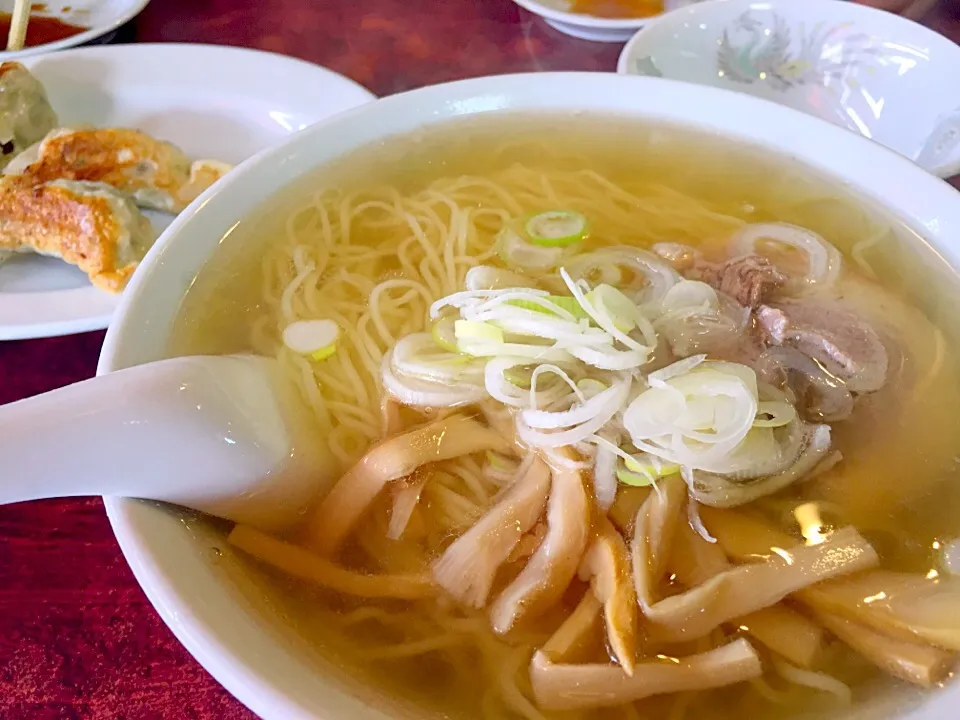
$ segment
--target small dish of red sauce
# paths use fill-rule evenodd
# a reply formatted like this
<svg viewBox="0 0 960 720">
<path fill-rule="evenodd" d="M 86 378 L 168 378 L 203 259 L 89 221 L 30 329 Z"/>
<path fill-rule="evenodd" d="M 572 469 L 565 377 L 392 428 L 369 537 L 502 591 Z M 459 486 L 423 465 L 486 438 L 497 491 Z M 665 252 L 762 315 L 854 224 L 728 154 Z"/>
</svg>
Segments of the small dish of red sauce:
<svg viewBox="0 0 960 720">
<path fill-rule="evenodd" d="M 34 47 L 50 43 L 77 35 L 90 29 L 86 27 L 71 24 L 57 17 L 39 13 L 44 13 L 48 10 L 45 4 L 34 4 L 31 8 L 31 14 L 27 28 L 25 47 Z M 7 12 L 0 12 L 0 52 L 4 49 L 11 23 L 11 14 Z"/>
</svg>

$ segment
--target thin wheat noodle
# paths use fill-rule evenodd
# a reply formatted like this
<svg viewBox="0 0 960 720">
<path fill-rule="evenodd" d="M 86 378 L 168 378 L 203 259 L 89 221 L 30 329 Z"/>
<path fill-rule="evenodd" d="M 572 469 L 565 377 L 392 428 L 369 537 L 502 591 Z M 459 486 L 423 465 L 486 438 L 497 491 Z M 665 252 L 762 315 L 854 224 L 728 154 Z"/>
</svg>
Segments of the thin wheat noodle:
<svg viewBox="0 0 960 720">
<path fill-rule="evenodd" d="M 604 231 L 590 237 L 590 249 L 613 245 L 643 245 L 667 239 L 694 245 L 726 238 L 745 224 L 744 220 L 667 187 L 638 183 L 618 184 L 593 171 L 577 169 L 543 172 L 517 164 L 481 177 L 467 175 L 437 180 L 417 192 L 389 186 L 362 192 L 317 191 L 288 217 L 282 233 L 263 260 L 260 282 L 263 318 L 251 323 L 255 348 L 277 356 L 296 380 L 301 394 L 325 427 L 322 439 L 345 470 L 382 437 L 384 426 L 379 368 L 396 339 L 408 333 L 428 331 L 428 307 L 443 296 L 462 289 L 467 270 L 481 263 L 496 264 L 496 236 L 508 221 L 553 207 L 583 212 Z M 525 672 L 531 648 L 541 646 L 545 638 L 495 637 L 484 613 L 465 615 L 432 599 L 412 600 L 402 613 L 371 600 L 343 613 L 317 610 L 335 626 L 345 629 L 359 624 L 373 626 L 382 636 L 358 649 L 384 662 L 426 653 L 444 652 L 461 687 L 485 687 L 476 704 L 490 718 L 516 717 L 539 720 L 544 716 L 533 706 Z M 387 541 L 384 523 L 361 523 L 356 532 L 360 547 L 375 550 L 377 542 L 395 542 L 387 571 L 440 554 L 453 535 L 464 532 L 492 503 L 502 489 L 476 456 L 437 463 L 418 503 L 432 511 L 418 513 L 400 539 Z M 280 345 L 281 331 L 290 321 L 331 318 L 341 329 L 336 355 L 323 361 L 293 354 Z M 625 717 L 636 718 L 636 709 L 629 705 L 621 709 Z M 586 164 L 567 163 L 564 167 L 583 168 Z"/>
</svg>

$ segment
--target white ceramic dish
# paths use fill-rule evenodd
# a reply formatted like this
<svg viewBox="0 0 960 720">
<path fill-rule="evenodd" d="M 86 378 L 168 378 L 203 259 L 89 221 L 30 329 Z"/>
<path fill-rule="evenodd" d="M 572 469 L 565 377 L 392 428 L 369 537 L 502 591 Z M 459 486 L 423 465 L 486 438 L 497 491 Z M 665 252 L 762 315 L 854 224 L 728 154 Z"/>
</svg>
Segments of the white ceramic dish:
<svg viewBox="0 0 960 720">
<path fill-rule="evenodd" d="M 64 125 L 87 123 L 99 126 L 135 127 L 179 145 L 188 155 L 238 163 L 292 133 L 319 120 L 374 98 L 369 92 L 348 79 L 316 65 L 270 53 L 221 46 L 136 44 L 82 48 L 28 59 L 24 62 L 45 85 L 51 102 Z M 22 255 L 0 265 L 0 340 L 53 336 L 106 328 L 119 297 L 95 289 L 80 270 L 52 258 Z M 155 224 L 166 225 L 171 218 L 155 212 Z"/>
<path fill-rule="evenodd" d="M 11 60 L 76 46 L 98 40 L 108 39 L 115 31 L 138 15 L 148 4 L 150 0 L 59 0 L 43 4 L 43 9 L 33 11 L 31 16 L 53 17 L 66 23 L 87 29 L 82 32 L 64 39 L 36 46 L 27 47 L 19 51 L 7 52 L 1 48 L 6 46 L 6 37 L 2 38 L 2 47 L 0 47 L 0 62 Z M 0 12 L 12 12 L 14 0 L 0 0 Z"/>
<path fill-rule="evenodd" d="M 666 15 L 636 34 L 622 52 L 618 66 L 619 73 L 658 76 L 739 91 L 792 107 L 859 133 L 897 151 L 942 178 L 960 173 L 960 47 L 941 35 L 905 18 L 858 4 L 833 0 L 711 0 Z"/>
<path fill-rule="evenodd" d="M 904 158 L 854 134 L 789 109 L 740 94 L 683 83 L 608 74 L 535 74 L 484 78 L 431 87 L 384 99 L 315 126 L 249 161 L 208 192 L 172 224 L 135 275 L 106 338 L 98 370 L 99 374 L 165 357 L 178 305 L 195 275 L 233 226 L 277 191 L 346 152 L 384 140 L 394 134 L 418 130 L 464 115 L 534 111 L 562 114 L 591 111 L 680 125 L 711 134 L 718 141 L 744 142 L 780 154 L 788 147 L 791 160 L 822 171 L 886 207 L 960 268 L 960 194 Z M 224 545 L 212 531 L 186 523 L 169 510 L 131 500 L 108 497 L 106 505 L 116 536 L 137 578 L 157 610 L 188 650 L 232 693 L 265 720 L 377 720 L 423 716 L 388 705 L 331 663 L 322 661 L 285 625 L 280 612 L 264 612 L 237 587 L 250 585 L 252 572 L 241 573 L 229 550 L 213 554 L 209 548 Z M 913 718 L 917 720 L 956 718 L 960 686 L 933 697 Z M 857 710 L 858 719 L 884 717 L 878 704 Z M 881 705 L 890 699 L 879 695 L 875 702 Z"/>
<path fill-rule="evenodd" d="M 549 25 L 560 32 L 573 37 L 599 42 L 624 43 L 638 30 L 662 15 L 639 18 L 607 18 L 570 12 L 571 0 L 513 0 L 517 5 L 542 18 Z M 668 12 L 702 0 L 665 0 L 664 5 Z"/>
</svg>

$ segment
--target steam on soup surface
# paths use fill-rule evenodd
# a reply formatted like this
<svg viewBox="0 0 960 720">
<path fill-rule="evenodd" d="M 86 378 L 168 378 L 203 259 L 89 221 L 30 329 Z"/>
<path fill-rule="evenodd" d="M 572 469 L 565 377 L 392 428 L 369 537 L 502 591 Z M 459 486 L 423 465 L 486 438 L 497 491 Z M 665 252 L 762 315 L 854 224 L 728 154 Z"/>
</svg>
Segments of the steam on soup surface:
<svg viewBox="0 0 960 720">
<path fill-rule="evenodd" d="M 960 392 L 951 327 L 938 325 L 955 286 L 949 272 L 923 243 L 874 208 L 791 163 L 681 131 L 611 119 L 517 117 L 457 123 L 353 154 L 286 191 L 235 230 L 185 299 L 174 353 L 255 351 L 279 358 L 316 414 L 331 455 L 330 489 L 297 529 L 281 540 L 238 526 L 229 541 L 245 552 L 300 579 L 289 582 L 324 646 L 357 671 L 428 709 L 463 718 L 789 717 L 859 706 L 879 689 L 939 686 L 949 678 L 960 642 L 960 582 L 949 575 L 954 536 Z"/>
</svg>

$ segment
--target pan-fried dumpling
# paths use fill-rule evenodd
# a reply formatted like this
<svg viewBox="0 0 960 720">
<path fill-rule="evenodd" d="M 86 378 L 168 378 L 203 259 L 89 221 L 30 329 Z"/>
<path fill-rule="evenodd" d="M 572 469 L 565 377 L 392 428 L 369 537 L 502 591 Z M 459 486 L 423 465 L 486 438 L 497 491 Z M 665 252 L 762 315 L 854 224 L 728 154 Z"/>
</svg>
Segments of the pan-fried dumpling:
<svg viewBox="0 0 960 720">
<path fill-rule="evenodd" d="M 6 167 L 4 175 L 21 177 L 26 183 L 39 184 L 59 179 L 106 183 L 128 194 L 142 207 L 169 212 L 178 213 L 230 169 L 229 165 L 209 160 L 191 161 L 178 147 L 137 130 L 112 128 L 60 128 L 50 133 L 41 141 L 28 149 Z"/>
<path fill-rule="evenodd" d="M 155 240 L 153 228 L 131 199 L 107 184 L 67 180 L 58 180 L 35 186 L 10 178 L 0 178 L 0 262 L 17 252 L 31 252 L 60 258 L 85 272 L 95 287 L 111 292 L 120 292 Z"/>
<path fill-rule="evenodd" d="M 0 65 L 0 169 L 4 168 L 16 155 L 40 140 L 58 125 L 57 117 L 49 102 L 43 85 L 22 65 L 16 62 L 5 62 Z"/>
</svg>

